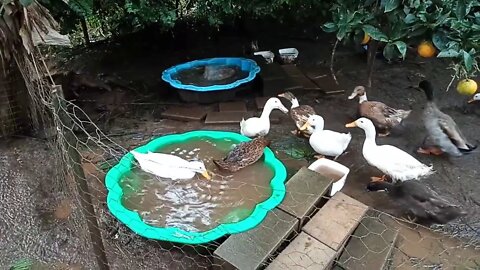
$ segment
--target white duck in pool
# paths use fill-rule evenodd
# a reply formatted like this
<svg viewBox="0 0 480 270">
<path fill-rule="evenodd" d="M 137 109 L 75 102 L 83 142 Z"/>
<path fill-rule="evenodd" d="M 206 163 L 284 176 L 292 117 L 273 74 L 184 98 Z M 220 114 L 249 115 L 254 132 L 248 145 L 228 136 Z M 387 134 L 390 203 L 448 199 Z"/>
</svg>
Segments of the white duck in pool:
<svg viewBox="0 0 480 270">
<path fill-rule="evenodd" d="M 266 103 L 260 117 L 253 117 L 246 120 L 244 118 L 240 123 L 240 133 L 243 135 L 248 137 L 265 136 L 269 133 L 270 125 L 270 119 L 269 119 L 271 112 L 275 109 L 279 109 L 284 113 L 288 113 L 288 109 L 284 106 L 278 98 L 272 97 Z"/>
<path fill-rule="evenodd" d="M 311 146 L 318 154 L 326 156 L 331 156 L 336 158 L 342 154 L 348 146 L 350 142 L 352 137 L 350 133 L 341 133 L 329 130 L 324 130 L 324 120 L 322 116 L 316 115 L 311 115 L 308 119 L 306 123 L 299 130 L 305 130 L 310 127 L 314 128 L 313 132 L 309 139 L 309 142 Z M 323 156 L 317 156 L 317 158 L 321 158 Z"/>
<path fill-rule="evenodd" d="M 195 160 L 193 161 L 187 161 L 175 155 L 149 152 L 145 154 L 134 151 L 130 151 L 139 164 L 141 169 L 146 172 L 150 173 L 163 178 L 168 178 L 173 180 L 182 179 L 190 179 L 194 177 L 196 173 L 202 174 L 206 179 L 210 180 L 211 178 L 207 171 L 203 162 Z"/>
<path fill-rule="evenodd" d="M 406 181 L 407 180 L 415 179 L 429 175 L 433 173 L 433 168 L 422 163 L 406 152 L 392 145 L 377 145 L 375 140 L 376 132 L 375 128 L 371 120 L 362 117 L 351 123 L 344 125 L 347 127 L 358 127 L 364 130 L 366 136 L 363 146 L 363 155 L 369 164 L 377 168 L 385 174 L 381 177 L 372 177 L 372 181 L 382 181 L 386 180 L 386 175 L 388 175 L 394 180 Z"/>
</svg>

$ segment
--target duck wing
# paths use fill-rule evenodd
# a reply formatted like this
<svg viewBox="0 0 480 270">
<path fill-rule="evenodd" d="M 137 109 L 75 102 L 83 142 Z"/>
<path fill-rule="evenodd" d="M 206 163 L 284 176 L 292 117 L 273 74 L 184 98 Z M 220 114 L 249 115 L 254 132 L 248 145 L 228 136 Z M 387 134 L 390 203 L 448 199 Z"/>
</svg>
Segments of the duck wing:
<svg viewBox="0 0 480 270">
<path fill-rule="evenodd" d="M 458 149 L 466 151 L 470 151 L 476 148 L 477 147 L 473 145 L 469 143 L 468 143 L 465 137 L 458 127 L 455 122 L 449 115 L 442 113 L 441 117 L 440 117 L 438 122 L 442 130 L 448 137 L 451 141 Z"/>
<path fill-rule="evenodd" d="M 373 101 L 364 101 L 360 106 L 360 114 L 372 120 L 378 128 L 382 128 L 393 127 L 399 124 L 405 117 L 409 115 L 410 111 L 400 110 L 391 107 L 381 102 Z"/>
<path fill-rule="evenodd" d="M 317 114 L 316 113 L 312 106 L 306 105 L 301 105 L 299 106 L 290 110 L 290 115 L 293 120 L 298 124 L 300 125 L 300 127 L 305 124 L 306 121 L 308 120 L 309 116 Z"/>
</svg>

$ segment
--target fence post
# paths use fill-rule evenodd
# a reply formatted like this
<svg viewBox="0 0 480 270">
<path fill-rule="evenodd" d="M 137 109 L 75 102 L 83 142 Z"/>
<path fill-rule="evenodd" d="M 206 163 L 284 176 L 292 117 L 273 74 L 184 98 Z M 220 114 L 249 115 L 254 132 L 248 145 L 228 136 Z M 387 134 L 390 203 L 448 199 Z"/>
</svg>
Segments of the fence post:
<svg viewBox="0 0 480 270">
<path fill-rule="evenodd" d="M 76 183 L 80 198 L 83 214 L 87 222 L 89 233 L 98 265 L 101 270 L 109 270 L 109 268 L 101 233 L 98 224 L 88 185 L 82 165 L 82 158 L 76 147 L 77 141 L 72 129 L 66 128 L 64 135 L 68 157 L 68 162 L 72 169 L 74 174 L 74 178 Z M 67 127 L 72 126 L 72 122 L 67 115 L 65 108 L 65 103 L 63 99 L 63 93 L 61 85 L 54 85 L 52 88 L 53 100 L 55 111 L 58 115 L 61 124 Z"/>
</svg>

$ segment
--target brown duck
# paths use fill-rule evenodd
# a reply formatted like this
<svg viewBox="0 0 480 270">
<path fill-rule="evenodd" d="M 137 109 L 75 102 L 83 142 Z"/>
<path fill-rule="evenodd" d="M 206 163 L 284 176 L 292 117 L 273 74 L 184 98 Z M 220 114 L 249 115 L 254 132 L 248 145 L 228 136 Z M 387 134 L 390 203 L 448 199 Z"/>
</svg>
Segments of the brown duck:
<svg viewBox="0 0 480 270">
<path fill-rule="evenodd" d="M 299 105 L 298 99 L 290 92 L 287 92 L 277 95 L 286 99 L 290 101 L 291 103 L 290 115 L 294 122 L 297 128 L 296 130 L 292 131 L 293 134 L 298 135 L 302 135 L 306 137 L 311 137 L 309 136 L 313 133 L 313 129 L 314 128 L 310 127 L 302 131 L 300 128 L 305 125 L 308 119 L 311 115 L 316 115 L 315 111 L 312 106 L 306 105 Z"/>
<path fill-rule="evenodd" d="M 367 99 L 365 87 L 361 86 L 356 86 L 352 93 L 347 99 L 352 99 L 358 96 L 359 98 L 359 111 L 360 117 L 364 117 L 370 119 L 373 123 L 376 128 L 380 131 L 378 135 L 381 136 L 387 136 L 390 134 L 390 130 L 401 123 L 411 112 L 411 110 L 407 110 L 397 109 L 391 107 L 381 102 L 373 101 L 368 101 Z"/>
<path fill-rule="evenodd" d="M 223 160 L 213 160 L 213 163 L 221 169 L 225 171 L 234 172 L 253 164 L 259 160 L 262 156 L 265 148 L 270 144 L 269 140 L 263 137 L 258 137 L 247 142 L 243 142 L 239 144 L 232 150 L 228 154 Z"/>
</svg>

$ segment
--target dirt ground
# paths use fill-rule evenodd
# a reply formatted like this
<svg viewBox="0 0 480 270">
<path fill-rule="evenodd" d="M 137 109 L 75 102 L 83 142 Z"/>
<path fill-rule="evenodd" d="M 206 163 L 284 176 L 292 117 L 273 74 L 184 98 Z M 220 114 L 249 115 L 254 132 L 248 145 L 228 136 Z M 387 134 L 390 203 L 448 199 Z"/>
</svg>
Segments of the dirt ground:
<svg viewBox="0 0 480 270">
<path fill-rule="evenodd" d="M 186 46 L 154 44 L 141 40 L 124 44 L 120 42 L 83 51 L 68 63 L 68 67 L 84 73 L 113 75 L 122 80 L 123 85 L 113 88 L 111 92 L 91 88 L 82 90 L 76 101 L 113 140 L 128 149 L 161 135 L 197 129 L 214 129 L 238 131 L 238 125 L 206 126 L 198 122 L 184 123 L 160 118 L 160 114 L 170 104 L 183 104 L 161 80 L 161 72 L 169 66 L 193 59 L 217 56 L 241 55 L 246 39 L 225 35 L 213 41 L 196 37 L 198 42 L 191 42 Z M 438 86 L 437 97 L 439 107 L 453 117 L 469 139 L 474 143 L 478 143 L 480 104 L 465 105 L 466 98 L 457 94 L 453 86 L 449 92 L 445 91 L 451 72 L 443 61 L 421 59 L 411 54 L 402 64 L 388 64 L 378 59 L 373 78 L 373 87 L 367 91 L 370 100 L 382 101 L 395 107 L 413 109 L 411 116 L 405 121 L 404 128 L 394 131 L 390 137 L 377 139 L 378 144 L 391 144 L 411 153 L 423 162 L 434 166 L 436 173 L 423 182 L 468 212 L 467 216 L 444 226 L 443 230 L 455 235 L 480 241 L 480 187 L 478 183 L 480 158 L 477 152 L 457 159 L 419 156 L 415 152 L 425 135 L 420 114 L 425 101 L 424 94 L 409 87 L 418 84 L 421 74 Z M 346 153 L 337 160 L 351 169 L 343 192 L 377 209 L 396 215 L 400 214 L 395 206 L 384 193 L 369 193 L 365 188 L 371 176 L 379 175 L 378 171 L 367 164 L 362 156 L 363 131 L 359 129 L 348 130 L 343 126 L 356 118 L 357 102 L 346 99 L 355 86 L 367 83 L 365 55 L 355 53 L 350 47 L 338 49 L 335 65 L 339 82 L 348 91 L 343 95 L 324 97 L 319 93 L 313 92 L 298 96 L 300 103 L 312 105 L 326 120 L 325 128 L 340 131 L 350 131 L 354 137 Z M 8 183 L 24 184 L 29 181 L 34 186 L 48 178 L 52 168 L 57 168 L 43 141 L 23 138 L 1 143 L 0 191 L 2 195 L 0 216 L 7 214 L 10 228 L 0 226 L 1 235 L 7 235 L 7 229 L 18 226 L 19 230 L 28 231 L 38 225 L 31 222 L 25 225 L 8 213 L 12 207 L 26 209 L 24 218 L 35 216 L 38 211 L 30 208 L 45 205 L 45 196 L 36 200 L 18 201 L 10 186 L 1 184 Z M 194 256 L 177 247 L 165 248 L 151 241 L 145 241 L 137 236 L 132 236 L 107 213 L 101 212 L 105 225 L 116 227 L 118 231 L 109 235 L 106 246 L 116 251 L 111 254 L 112 269 L 132 269 L 140 267 L 147 269 L 207 269 L 211 263 L 209 257 L 202 255 Z M 258 35 L 259 48 L 273 51 L 283 47 L 296 47 L 300 50 L 299 65 L 309 68 L 328 65 L 333 38 L 321 35 L 316 41 L 303 38 L 292 38 L 297 32 L 287 34 Z M 307 140 L 292 137 L 289 132 L 294 126 L 286 115 L 281 115 L 281 124 L 273 125 L 269 135 L 273 142 L 271 148 L 280 152 L 285 156 L 285 149 L 306 146 Z M 80 264 L 89 269 L 88 259 L 68 255 L 69 248 L 83 246 L 79 241 L 68 241 L 65 246 L 55 246 L 57 255 L 40 254 L 33 259 L 67 262 L 72 265 Z M 28 255 L 12 251 L 17 238 L 8 242 L 11 251 L 0 249 L 2 267 Z M 14 156 L 20 151 L 25 168 L 20 166 Z M 243 98 L 253 109 L 253 99 L 257 94 Z M 298 166 L 306 164 L 305 160 L 292 161 Z M 16 186 L 25 193 L 32 188 Z M 64 237 L 69 234 L 49 232 Z M 29 243 L 35 243 L 35 239 L 25 239 Z M 132 256 L 122 256 L 120 252 L 126 252 Z M 63 257 L 55 257 L 59 254 L 68 254 Z M 55 202 L 60 202 L 62 198 L 55 198 Z M 43 166 L 37 167 L 41 159 Z M 27 237 L 23 234 L 17 237 Z"/>
</svg>

